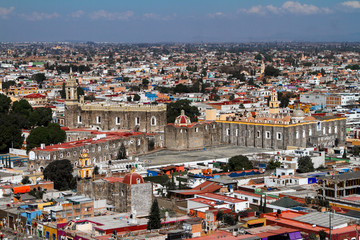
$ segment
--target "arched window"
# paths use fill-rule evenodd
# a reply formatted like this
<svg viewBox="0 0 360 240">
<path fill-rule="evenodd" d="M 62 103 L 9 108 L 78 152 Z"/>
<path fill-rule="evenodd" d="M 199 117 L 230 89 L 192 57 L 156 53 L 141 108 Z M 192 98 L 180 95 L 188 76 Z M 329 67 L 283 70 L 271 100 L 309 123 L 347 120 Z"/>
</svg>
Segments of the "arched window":
<svg viewBox="0 0 360 240">
<path fill-rule="evenodd" d="M 156 126 L 157 122 L 156 118 L 157 117 L 153 116 L 151 118 L 151 126 Z"/>
<path fill-rule="evenodd" d="M 137 117 L 135 119 L 135 125 L 140 125 L 140 119 L 141 118 Z"/>
</svg>

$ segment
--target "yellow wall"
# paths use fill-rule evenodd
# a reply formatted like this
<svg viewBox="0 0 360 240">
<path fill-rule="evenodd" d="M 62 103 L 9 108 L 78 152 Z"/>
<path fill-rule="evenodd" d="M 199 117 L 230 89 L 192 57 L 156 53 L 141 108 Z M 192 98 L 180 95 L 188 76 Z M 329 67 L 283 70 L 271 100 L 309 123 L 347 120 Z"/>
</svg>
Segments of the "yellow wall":
<svg viewBox="0 0 360 240">
<path fill-rule="evenodd" d="M 54 238 L 52 237 L 54 233 L 56 236 L 56 240 L 57 238 L 57 228 L 54 226 L 48 225 L 44 225 L 43 228 L 43 239 L 46 239 L 46 232 L 49 232 L 49 239 L 53 240 L 52 239 Z"/>
</svg>

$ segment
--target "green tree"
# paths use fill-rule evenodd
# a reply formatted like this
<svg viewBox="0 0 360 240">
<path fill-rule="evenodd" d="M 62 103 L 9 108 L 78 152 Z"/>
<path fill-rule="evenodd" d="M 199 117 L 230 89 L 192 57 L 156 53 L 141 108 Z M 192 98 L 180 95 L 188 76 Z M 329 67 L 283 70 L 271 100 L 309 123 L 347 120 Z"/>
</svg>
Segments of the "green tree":
<svg viewBox="0 0 360 240">
<path fill-rule="evenodd" d="M 12 113 L 17 113 L 22 115 L 28 118 L 33 110 L 32 106 L 31 106 L 27 100 L 23 99 L 21 99 L 21 100 L 13 102 L 13 104 L 11 110 Z"/>
<path fill-rule="evenodd" d="M 160 211 L 157 200 L 156 198 L 152 204 L 149 216 L 149 219 L 147 225 L 147 229 L 150 230 L 155 229 L 159 229 L 161 228 L 161 224 Z"/>
<path fill-rule="evenodd" d="M 359 146 L 354 146 L 353 150 L 352 151 L 355 156 L 359 156 L 360 150 Z"/>
<path fill-rule="evenodd" d="M 46 127 L 37 127 L 32 130 L 31 131 L 29 136 L 27 139 L 27 150 L 29 150 L 35 147 L 39 147 L 43 142 L 46 145 L 52 144 L 56 144 L 64 142 L 66 139 L 66 135 L 65 131 L 61 129 L 59 124 L 55 123 L 51 123 Z"/>
<path fill-rule="evenodd" d="M 119 149 L 118 155 L 118 159 L 126 159 L 126 150 L 124 144 L 125 143 L 122 143 Z"/>
<path fill-rule="evenodd" d="M 213 98 L 214 101 L 219 101 L 220 100 L 220 96 L 216 94 L 215 94 Z"/>
<path fill-rule="evenodd" d="M 135 94 L 133 98 L 134 101 L 138 101 L 142 98 L 137 94 Z"/>
<path fill-rule="evenodd" d="M 191 122 L 196 122 L 198 121 L 197 117 L 201 114 L 196 106 L 191 106 L 190 104 L 192 103 L 188 100 L 184 100 L 186 99 L 182 100 L 179 100 L 175 102 L 169 103 L 167 106 L 167 122 L 170 123 L 174 123 L 176 118 L 177 117 L 181 114 L 181 110 L 184 110 L 186 115 L 190 118 Z"/>
<path fill-rule="evenodd" d="M 60 93 L 61 99 L 66 99 L 66 93 L 65 86 L 65 82 L 63 82 L 62 89 L 61 91 L 60 89 Z"/>
<path fill-rule="evenodd" d="M 253 168 L 252 162 L 248 159 L 248 157 L 241 155 L 236 155 L 238 156 L 234 156 L 229 159 L 227 164 L 224 166 L 224 170 L 227 171 L 233 171 L 248 170 Z"/>
<path fill-rule="evenodd" d="M 31 184 L 31 182 L 29 178 L 29 176 L 25 176 L 25 178 L 24 176 L 21 182 L 21 183 L 25 185 L 26 184 Z"/>
<path fill-rule="evenodd" d="M 264 72 L 265 76 L 272 76 L 276 77 L 280 75 L 280 70 L 275 68 L 276 67 L 270 66 L 269 65 L 265 67 L 265 71 Z"/>
<path fill-rule="evenodd" d="M 262 58 L 261 54 L 258 54 L 255 56 L 255 60 L 257 60 L 261 61 L 262 59 Z"/>
<path fill-rule="evenodd" d="M 45 80 L 46 80 L 45 74 L 43 73 L 35 73 L 37 74 L 33 74 L 31 78 L 31 79 L 35 81 L 39 84 L 40 84 Z"/>
<path fill-rule="evenodd" d="M 10 88 L 10 86 L 12 86 L 16 85 L 16 82 L 11 80 L 9 81 L 3 82 L 2 85 L 2 89 L 5 90 Z"/>
<path fill-rule="evenodd" d="M 131 102 L 132 101 L 132 97 L 130 96 L 128 96 L 127 99 L 128 102 Z"/>
<path fill-rule="evenodd" d="M 315 233 L 311 233 L 308 235 L 308 239 L 311 240 L 317 240 L 317 237 Z"/>
<path fill-rule="evenodd" d="M 318 233 L 320 240 L 325 240 L 326 239 L 326 235 L 327 235 L 325 231 L 323 230 L 319 231 Z"/>
<path fill-rule="evenodd" d="M 5 95 L 4 94 L 0 94 L 0 114 L 4 114 L 8 113 L 11 105 L 11 99 Z"/>
<path fill-rule="evenodd" d="M 52 112 L 51 108 L 46 108 L 43 107 L 39 108 L 35 108 L 31 113 L 29 119 L 31 126 L 48 126 L 52 119 Z"/>
<path fill-rule="evenodd" d="M 73 166 L 69 160 L 65 159 L 63 160 L 58 160 L 50 162 L 48 166 L 45 168 L 43 173 L 45 179 L 50 180 L 54 182 L 54 188 L 58 190 L 63 190 L 74 189 L 74 187 Z"/>
<path fill-rule="evenodd" d="M 3 153 L 8 152 L 9 148 L 13 147 L 16 148 L 21 148 L 23 143 L 24 137 L 23 139 L 21 128 L 16 124 L 11 123 L 6 115 L 0 117 L 0 152 Z"/>
<path fill-rule="evenodd" d="M 308 156 L 304 156 L 306 157 L 300 157 L 298 161 L 298 167 L 297 172 L 301 173 L 305 173 L 315 171 L 313 163 L 310 157 Z"/>
<path fill-rule="evenodd" d="M 78 97 L 81 96 L 85 95 L 83 88 L 79 87 L 77 87 L 77 99 L 81 99 Z"/>
<path fill-rule="evenodd" d="M 95 164 L 93 171 L 94 175 L 98 175 L 99 173 L 99 167 L 96 165 Z"/>
<path fill-rule="evenodd" d="M 266 167 L 266 170 L 273 170 L 280 167 L 281 163 L 278 161 L 270 160 L 270 161 Z"/>
</svg>

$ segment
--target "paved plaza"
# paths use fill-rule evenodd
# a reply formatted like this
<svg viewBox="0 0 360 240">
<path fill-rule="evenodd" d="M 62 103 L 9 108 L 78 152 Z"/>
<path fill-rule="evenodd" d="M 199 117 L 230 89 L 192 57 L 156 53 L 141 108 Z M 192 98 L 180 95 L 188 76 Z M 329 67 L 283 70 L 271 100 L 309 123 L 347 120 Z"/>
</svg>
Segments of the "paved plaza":
<svg viewBox="0 0 360 240">
<path fill-rule="evenodd" d="M 268 150 L 249 147 L 242 147 L 231 145 L 231 146 L 228 145 L 224 146 L 210 147 L 202 150 L 188 151 L 176 151 L 164 150 L 152 153 L 145 155 L 139 157 L 139 160 L 145 160 L 147 166 L 152 166 L 166 164 L 175 164 L 179 163 L 199 161 L 206 160 L 212 160 L 228 158 L 237 155 L 247 155 L 257 153 L 266 152 L 270 150 Z"/>
</svg>

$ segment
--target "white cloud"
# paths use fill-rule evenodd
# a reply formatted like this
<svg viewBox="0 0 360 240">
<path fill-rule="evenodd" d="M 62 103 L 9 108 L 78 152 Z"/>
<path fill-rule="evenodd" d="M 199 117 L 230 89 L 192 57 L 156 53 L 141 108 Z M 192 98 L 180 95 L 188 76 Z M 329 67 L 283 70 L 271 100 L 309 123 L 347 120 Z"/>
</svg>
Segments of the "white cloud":
<svg viewBox="0 0 360 240">
<path fill-rule="evenodd" d="M 342 2 L 341 5 L 343 5 L 343 6 L 352 8 L 359 9 L 360 7 L 360 1 L 345 1 L 347 2 Z"/>
<path fill-rule="evenodd" d="M 95 20 L 99 19 L 114 20 L 127 20 L 133 16 L 134 14 L 135 13 L 131 11 L 121 12 L 108 12 L 104 10 L 98 10 L 100 11 L 93 12 L 90 16 L 91 18 Z"/>
<path fill-rule="evenodd" d="M 207 15 L 212 18 L 218 17 L 222 17 L 226 15 L 222 12 L 218 12 L 209 14 Z"/>
<path fill-rule="evenodd" d="M 71 15 L 73 18 L 79 18 L 84 15 L 84 11 L 80 10 L 74 12 L 72 12 Z"/>
<path fill-rule="evenodd" d="M 30 14 L 20 14 L 20 16 L 29 21 L 34 21 L 47 20 L 60 17 L 60 16 L 57 12 L 49 13 L 37 12 L 33 12 Z"/>
<path fill-rule="evenodd" d="M 307 15 L 325 13 L 327 14 L 333 12 L 328 8 L 321 8 L 314 5 L 308 4 L 303 4 L 298 2 L 292 1 L 286 1 L 288 2 L 284 2 L 282 6 L 278 7 L 271 5 L 265 5 L 267 6 L 260 5 L 254 6 L 248 9 L 242 9 L 238 10 L 238 13 L 245 12 L 245 13 L 254 14 L 265 15 L 266 13 L 281 14 L 302 14 Z"/>
<path fill-rule="evenodd" d="M 153 13 L 146 13 L 142 16 L 146 19 L 159 20 L 163 21 L 167 21 L 174 17 L 176 17 L 176 14 L 171 15 L 167 15 L 165 16 Z"/>
<path fill-rule="evenodd" d="M 15 9 L 14 7 L 6 8 L 1 8 L 0 6 L 0 18 L 5 19 L 6 19 L 11 12 L 13 12 L 14 8 Z"/>
</svg>

